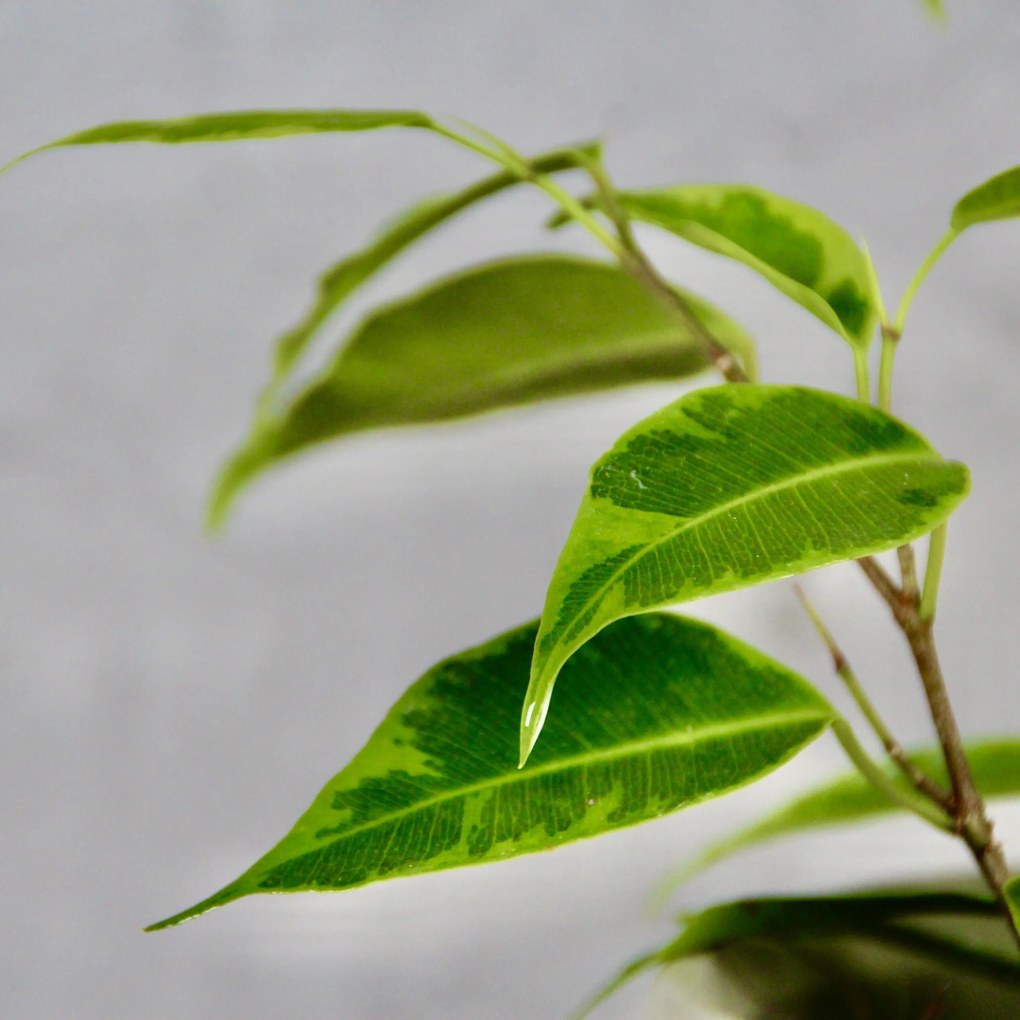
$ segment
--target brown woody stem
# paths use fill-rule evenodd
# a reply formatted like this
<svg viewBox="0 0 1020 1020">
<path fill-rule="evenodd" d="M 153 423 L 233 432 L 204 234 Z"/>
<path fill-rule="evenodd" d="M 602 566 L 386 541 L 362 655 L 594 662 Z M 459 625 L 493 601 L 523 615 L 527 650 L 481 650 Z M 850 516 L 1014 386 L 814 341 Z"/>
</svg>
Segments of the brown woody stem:
<svg viewBox="0 0 1020 1020">
<path fill-rule="evenodd" d="M 1015 940 L 1020 944 L 1020 937 L 1005 899 L 1004 888 L 1009 878 L 1008 866 L 1001 846 L 994 838 L 993 826 L 980 793 L 975 784 L 936 651 L 932 618 L 921 619 L 916 593 L 911 595 L 895 584 L 874 558 L 866 557 L 857 562 L 891 610 L 894 619 L 906 638 L 920 677 L 932 719 L 943 753 L 952 791 L 949 808 L 955 830 L 970 850 L 986 882 L 999 901 L 1008 920 Z"/>
</svg>

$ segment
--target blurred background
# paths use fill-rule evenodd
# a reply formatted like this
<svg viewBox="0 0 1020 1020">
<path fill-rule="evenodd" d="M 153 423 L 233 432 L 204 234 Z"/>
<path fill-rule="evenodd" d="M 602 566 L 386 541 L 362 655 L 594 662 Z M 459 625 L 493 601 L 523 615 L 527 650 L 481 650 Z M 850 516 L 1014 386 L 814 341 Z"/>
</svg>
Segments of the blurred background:
<svg viewBox="0 0 1020 1020">
<path fill-rule="evenodd" d="M 413 198 L 466 183 L 489 171 L 475 158 L 426 135 L 399 132 L 193 147 L 113 147 L 47 152 L 0 178 L 0 622 L 3 709 L 0 713 L 0 1016 L 7 1018 L 520 1018 L 565 1016 L 619 965 L 673 931 L 646 903 L 656 881 L 703 846 L 845 764 L 828 738 L 751 790 L 667 819 L 544 855 L 325 896 L 252 897 L 173 931 L 143 936 L 141 926 L 199 899 L 244 869 L 287 830 L 324 782 L 350 759 L 398 695 L 434 661 L 535 616 L 594 459 L 631 423 L 679 394 L 660 384 L 439 427 L 359 437 L 297 460 L 256 484 L 218 540 L 202 534 L 202 508 L 219 461 L 242 436 L 276 336 L 305 311 L 316 275 Z M 936 24 L 915 1 L 724 0 L 339 2 L 98 0 L 94 4 L 0 2 L 0 160 L 95 122 L 258 106 L 416 107 L 481 123 L 529 153 L 601 134 L 615 178 L 624 186 L 723 181 L 752 182 L 817 206 L 869 243 L 892 304 L 966 189 L 1019 161 L 1020 26 L 1012 0 L 950 1 L 949 25 Z M 1020 698 L 1011 667 L 1019 591 L 1016 481 L 1020 226 L 1004 223 L 971 230 L 939 266 L 918 298 L 898 362 L 895 409 L 973 471 L 975 492 L 953 522 L 940 611 L 941 649 L 963 728 L 972 737 L 1020 730 Z M 910 818 L 758 849 L 702 875 L 673 897 L 677 909 L 756 892 L 841 888 L 967 867 L 962 850 Z M 764 378 L 852 390 L 850 353 L 825 328 L 743 269 L 648 232 L 647 247 L 671 277 L 720 303 L 758 338 Z M 503 252 L 558 248 L 597 254 L 579 234 L 545 235 L 546 199 L 517 190 L 472 212 L 405 255 L 327 331 L 332 341 L 368 307 L 469 262 Z M 840 567 L 807 579 L 809 589 L 904 742 L 930 741 L 904 649 L 856 571 Z M 692 608 L 803 671 L 843 706 L 825 655 L 785 582 Z M 604 1006 L 601 1018 L 643 1016 L 648 980 Z M 1020 850 L 1020 813 L 999 809 L 1000 833 Z"/>
</svg>

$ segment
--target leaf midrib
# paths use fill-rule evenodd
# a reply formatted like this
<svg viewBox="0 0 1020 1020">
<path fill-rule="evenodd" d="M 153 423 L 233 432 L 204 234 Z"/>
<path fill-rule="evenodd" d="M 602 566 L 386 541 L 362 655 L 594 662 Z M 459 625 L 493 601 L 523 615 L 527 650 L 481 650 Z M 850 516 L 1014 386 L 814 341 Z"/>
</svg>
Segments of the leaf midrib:
<svg viewBox="0 0 1020 1020">
<path fill-rule="evenodd" d="M 804 708 L 748 717 L 734 722 L 714 723 L 695 730 L 672 731 L 656 737 L 628 743 L 623 748 L 617 747 L 573 756 L 525 769 L 516 769 L 498 776 L 457 788 L 417 802 L 399 810 L 336 834 L 335 839 L 317 841 L 322 845 L 342 840 L 454 799 L 518 782 L 525 782 L 543 775 L 586 765 L 601 764 L 617 759 L 662 749 L 677 748 L 720 737 L 773 728 L 789 723 L 832 720 L 834 713 L 828 706 L 820 705 L 814 708 Z M 281 859 L 290 861 L 307 850 Z M 331 799 L 337 789 L 327 788 Z"/>
<path fill-rule="evenodd" d="M 583 609 L 588 610 L 594 602 L 602 597 L 637 560 L 665 543 L 673 540 L 692 528 L 700 526 L 715 517 L 758 499 L 795 487 L 800 484 L 808 484 L 823 478 L 850 472 L 869 465 L 882 465 L 900 462 L 945 462 L 937 453 L 926 454 L 917 452 L 880 455 L 872 454 L 843 461 L 836 465 L 828 465 L 789 477 L 728 501 L 695 518 L 689 518 L 681 525 L 662 537 L 644 545 L 617 568 L 591 598 L 585 602 Z M 651 516 L 670 516 L 652 511 L 636 511 Z"/>
</svg>

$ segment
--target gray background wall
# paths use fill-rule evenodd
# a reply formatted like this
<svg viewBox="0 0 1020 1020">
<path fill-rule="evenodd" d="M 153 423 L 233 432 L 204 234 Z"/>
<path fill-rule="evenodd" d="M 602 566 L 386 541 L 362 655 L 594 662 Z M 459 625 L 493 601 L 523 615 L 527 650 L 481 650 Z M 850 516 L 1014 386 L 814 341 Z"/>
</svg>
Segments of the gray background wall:
<svg viewBox="0 0 1020 1020">
<path fill-rule="evenodd" d="M 425 137 L 398 134 L 175 149 L 144 147 L 51 152 L 0 179 L 0 474 L 1 820 L 0 1013 L 3 1017 L 508 1018 L 564 1015 L 616 966 L 670 930 L 642 905 L 656 879 L 707 841 L 843 763 L 827 740 L 751 791 L 666 820 L 552 854 L 328 896 L 255 897 L 164 935 L 142 936 L 140 926 L 213 890 L 277 840 L 327 777 L 347 761 L 402 689 L 436 659 L 535 615 L 592 460 L 629 424 L 677 394 L 660 385 L 439 428 L 361 438 L 295 462 L 254 489 L 219 542 L 202 536 L 199 512 L 218 461 L 242 433 L 274 336 L 304 309 L 315 274 L 410 198 L 472 179 L 484 171 L 473 158 Z M 106 120 L 255 106 L 416 106 L 481 122 L 527 151 L 603 133 L 618 180 L 630 184 L 746 179 L 817 205 L 869 240 L 890 298 L 896 297 L 963 190 L 1017 161 L 1020 27 L 1012 0 L 953 3 L 949 28 L 933 26 L 912 1 L 463 2 L 0 2 L 0 161 L 65 132 Z M 942 607 L 942 650 L 968 734 L 1018 729 L 1012 646 L 1018 597 L 1015 454 L 1020 428 L 1016 290 L 1020 229 L 1006 225 L 973 231 L 944 262 L 919 300 L 899 363 L 897 409 L 974 469 L 975 492 L 953 525 Z M 676 901 L 690 908 L 724 895 L 889 879 L 966 865 L 959 850 L 907 820 L 758 851 L 698 879 Z M 758 335 L 766 379 L 851 387 L 850 361 L 835 339 L 748 274 L 649 234 L 648 247 L 675 278 L 723 303 Z M 928 740 L 903 650 L 854 571 L 837 569 L 810 581 L 855 662 L 907 740 Z M 551 246 L 535 225 L 548 210 L 541 197 L 519 194 L 469 216 L 402 260 L 347 314 L 474 258 Z M 789 661 L 841 697 L 786 584 L 701 605 L 697 610 Z M 604 1008 L 601 1017 L 634 1016 L 649 993 L 644 984 Z M 1002 831 L 1020 846 L 1020 816 L 1004 811 Z"/>
</svg>

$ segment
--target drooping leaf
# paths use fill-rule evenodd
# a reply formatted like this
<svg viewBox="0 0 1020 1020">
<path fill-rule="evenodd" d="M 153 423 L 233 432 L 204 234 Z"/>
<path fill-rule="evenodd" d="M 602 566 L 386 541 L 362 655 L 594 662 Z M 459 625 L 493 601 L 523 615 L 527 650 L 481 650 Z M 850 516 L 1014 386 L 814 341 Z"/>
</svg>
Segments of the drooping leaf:
<svg viewBox="0 0 1020 1020">
<path fill-rule="evenodd" d="M 765 1014 L 791 1020 L 849 1020 L 863 1016 L 900 1020 L 917 1017 L 938 987 L 954 986 L 953 1006 L 962 1010 L 993 1001 L 1000 1007 L 1004 997 L 1016 1006 L 1020 977 L 1020 959 L 1009 945 L 998 906 L 990 897 L 951 891 L 906 891 L 835 896 L 753 899 L 718 905 L 685 919 L 682 934 L 662 949 L 647 954 L 630 964 L 589 1004 L 589 1008 L 645 969 L 710 956 L 716 965 L 716 977 L 705 990 L 698 987 L 698 973 L 678 971 L 679 991 L 688 1004 L 727 1006 L 726 1016 L 757 1020 Z M 972 1011 L 929 1014 L 973 1018 L 987 1014 Z M 988 1016 L 1004 1017 L 1013 1014 L 994 1012 Z"/>
<path fill-rule="evenodd" d="M 289 834 L 240 878 L 201 903 L 156 925 L 162 928 L 251 893 L 344 889 L 376 880 L 497 860 L 558 845 L 659 816 L 743 785 L 776 767 L 825 729 L 832 717 L 831 707 L 800 677 L 737 640 L 701 623 L 660 613 L 618 623 L 579 653 L 563 672 L 564 723 L 550 724 L 547 739 L 527 770 L 518 770 L 514 724 L 525 688 L 537 621 L 437 665 L 407 691 L 353 762 L 329 782 Z"/>
<path fill-rule="evenodd" d="M 223 470 L 211 503 L 210 520 L 219 523 L 240 488 L 270 464 L 320 442 L 367 429 L 437 422 L 548 398 L 590 392 L 640 381 L 681 378 L 709 367 L 697 338 L 674 319 L 641 285 L 616 266 L 567 256 L 545 255 L 500 260 L 447 278 L 417 294 L 374 312 L 358 327 L 326 369 L 276 417 L 260 416 L 252 436 Z M 732 349 L 745 352 L 751 343 L 740 327 L 705 302 L 686 295 L 703 322 Z"/>
<path fill-rule="evenodd" d="M 437 196 L 415 204 L 393 219 L 367 246 L 336 263 L 320 277 L 315 302 L 302 320 L 277 341 L 274 376 L 278 379 L 287 373 L 319 328 L 352 293 L 408 246 L 460 212 L 479 202 L 521 182 L 519 177 L 507 172 L 502 172 L 486 178 L 459 192 Z M 552 173 L 577 167 L 580 158 L 598 154 L 598 143 L 586 143 L 573 148 L 551 152 L 531 159 L 530 164 L 537 173 Z"/>
<path fill-rule="evenodd" d="M 165 144 L 203 143 L 273 138 L 315 133 L 352 132 L 394 127 L 435 130 L 438 124 L 423 112 L 403 110 L 294 109 L 290 110 L 259 110 L 218 112 L 178 118 L 113 122 L 71 134 L 26 152 L 0 168 L 0 172 L 33 155 L 51 149 L 74 146 L 143 142 Z"/>
<path fill-rule="evenodd" d="M 734 184 L 681 186 L 619 193 L 619 202 L 630 218 L 653 224 L 699 246 L 747 265 L 855 346 L 866 347 L 873 338 L 877 322 L 865 255 L 847 232 L 822 213 L 806 205 L 753 186 Z"/>
<path fill-rule="evenodd" d="M 732 854 L 751 846 L 801 831 L 867 820 L 879 815 L 900 811 L 900 807 L 873 786 L 859 772 L 850 772 L 798 797 L 785 807 L 707 850 L 670 881 L 672 886 Z M 966 749 L 977 786 L 985 797 L 1020 796 L 1020 740 L 994 740 L 969 744 Z M 924 772 L 948 789 L 949 781 L 941 751 L 937 746 L 912 750 L 908 756 Z M 888 777 L 905 791 L 909 789 L 909 783 L 897 767 L 888 765 Z"/>
<path fill-rule="evenodd" d="M 590 485 L 551 580 L 521 725 L 522 758 L 526 758 L 542 727 L 558 670 L 574 651 L 613 619 L 751 585 L 896 547 L 921 536 L 943 521 L 967 494 L 969 474 L 963 465 L 945 462 L 923 437 L 887 414 L 860 402 L 802 387 L 743 385 L 698 390 L 637 424 L 594 466 Z"/>
<path fill-rule="evenodd" d="M 958 201 L 952 212 L 951 227 L 958 232 L 975 224 L 1020 216 L 1020 166 L 1016 166 L 991 178 L 970 191 Z"/>
</svg>

